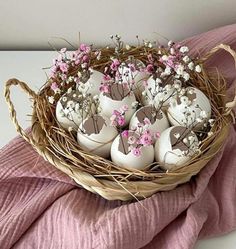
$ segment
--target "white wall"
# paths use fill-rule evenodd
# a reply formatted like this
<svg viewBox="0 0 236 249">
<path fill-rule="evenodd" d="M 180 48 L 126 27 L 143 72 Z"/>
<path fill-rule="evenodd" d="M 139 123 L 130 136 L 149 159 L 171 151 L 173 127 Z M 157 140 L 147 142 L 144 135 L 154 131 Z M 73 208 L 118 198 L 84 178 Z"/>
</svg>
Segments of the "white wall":
<svg viewBox="0 0 236 249">
<path fill-rule="evenodd" d="M 82 0 L 10 0 L 0 0 L 0 49 L 50 49 L 48 42 L 49 37 L 58 36 L 63 37 L 75 44 L 78 44 L 78 32 L 81 31 L 82 41 L 99 45 L 110 42 L 109 37 L 110 34 L 121 34 L 124 40 L 128 42 L 134 41 L 136 34 L 143 38 L 153 39 L 158 37 L 153 32 L 161 33 L 162 35 L 175 40 L 181 39 L 213 28 L 236 22 L 236 0 Z M 65 45 L 62 41 L 54 40 L 54 44 L 60 47 Z"/>
</svg>

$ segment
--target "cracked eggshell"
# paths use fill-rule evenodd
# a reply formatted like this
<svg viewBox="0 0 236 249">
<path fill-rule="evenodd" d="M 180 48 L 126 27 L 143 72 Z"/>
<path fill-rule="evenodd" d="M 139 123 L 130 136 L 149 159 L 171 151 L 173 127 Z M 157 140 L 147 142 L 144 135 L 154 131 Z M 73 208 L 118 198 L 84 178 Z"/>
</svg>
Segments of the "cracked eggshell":
<svg viewBox="0 0 236 249">
<path fill-rule="evenodd" d="M 149 105 L 150 106 L 146 106 L 142 107 L 135 112 L 130 121 L 129 127 L 130 129 L 133 127 L 137 127 L 138 123 L 144 123 L 144 119 L 147 118 L 149 119 L 151 123 L 148 127 L 149 128 L 152 134 L 159 132 L 161 133 L 168 128 L 169 128 L 169 123 L 167 118 L 164 112 L 160 110 L 156 116 L 156 118 L 154 114 L 153 116 L 152 110 L 153 108 Z"/>
<path fill-rule="evenodd" d="M 71 127 L 77 130 L 77 129 L 82 121 L 82 117 L 85 118 L 87 117 L 88 113 L 84 112 L 82 112 L 82 108 L 80 103 L 79 102 L 79 98 L 80 92 L 76 90 L 72 90 L 70 91 L 65 93 L 58 101 L 56 107 L 56 118 L 57 120 L 63 128 L 67 129 Z"/>
<path fill-rule="evenodd" d="M 154 161 L 154 149 L 153 145 L 146 146 L 141 148 L 141 154 L 140 156 L 136 156 L 132 154 L 132 152 L 127 153 L 129 154 L 125 154 L 119 150 L 119 146 L 121 137 L 119 134 L 113 142 L 111 148 L 111 158 L 113 162 L 117 165 L 121 167 L 127 168 L 131 168 L 141 170 L 143 169 Z"/>
<path fill-rule="evenodd" d="M 190 87 L 188 87 L 184 96 L 179 97 L 178 95 L 176 99 L 177 100 L 173 100 L 170 105 L 167 112 L 169 121 L 173 125 L 179 125 L 187 127 L 191 127 L 194 123 L 194 130 L 201 130 L 204 126 L 205 123 L 210 119 L 211 115 L 211 105 L 209 100 L 205 94 L 200 90 L 196 88 Z M 203 122 L 199 122 L 196 126 L 196 119 L 201 117 L 200 116 L 201 111 L 205 111 L 206 112 L 206 116 Z"/>
<path fill-rule="evenodd" d="M 110 121 L 107 117 L 103 117 L 99 115 L 94 115 L 92 118 L 92 116 L 86 119 L 81 123 L 80 128 L 77 133 L 77 140 L 82 149 L 100 156 L 104 158 L 108 158 L 110 154 L 110 151 L 113 140 L 114 140 L 118 133 L 116 129 L 114 127 L 110 126 Z M 94 122 L 96 122 L 96 132 L 94 126 Z"/>
<path fill-rule="evenodd" d="M 131 118 L 135 111 L 135 108 L 132 107 L 132 102 L 133 104 L 136 100 L 135 96 L 131 91 L 130 95 L 128 95 L 122 99 L 119 100 L 113 99 L 103 93 L 101 93 L 99 97 L 101 110 L 102 115 L 104 115 L 110 118 L 112 116 L 112 112 L 115 110 L 118 110 L 125 105 L 129 106 L 128 107 L 128 111 L 125 114 L 126 125 L 128 124 Z"/>
<path fill-rule="evenodd" d="M 155 146 L 155 159 L 160 165 L 163 169 L 169 170 L 174 167 L 178 167 L 182 166 L 188 162 L 195 154 L 198 148 L 198 139 L 195 133 L 191 131 L 185 127 L 179 126 L 173 126 L 164 131 L 161 135 L 159 139 L 157 139 Z"/>
<path fill-rule="evenodd" d="M 160 84 L 156 82 L 153 78 L 154 77 L 150 77 L 147 82 L 147 88 L 146 86 L 147 92 L 147 96 L 142 96 L 142 101 L 144 105 L 153 104 L 156 106 L 159 106 L 161 101 L 163 101 L 162 108 L 164 110 L 166 110 L 168 107 L 173 98 L 175 98 L 175 97 L 177 93 L 176 89 L 170 84 L 168 84 L 162 88 L 164 89 L 162 90 L 160 90 Z M 152 95 L 155 95 L 155 97 L 153 101 L 152 100 Z"/>
<path fill-rule="evenodd" d="M 86 85 L 88 84 L 90 86 L 87 93 L 89 93 L 93 96 L 101 94 L 100 93 L 100 92 L 99 88 L 103 79 L 104 74 L 96 70 L 92 70 L 92 72 L 89 79 L 88 80 L 85 84 Z"/>
</svg>

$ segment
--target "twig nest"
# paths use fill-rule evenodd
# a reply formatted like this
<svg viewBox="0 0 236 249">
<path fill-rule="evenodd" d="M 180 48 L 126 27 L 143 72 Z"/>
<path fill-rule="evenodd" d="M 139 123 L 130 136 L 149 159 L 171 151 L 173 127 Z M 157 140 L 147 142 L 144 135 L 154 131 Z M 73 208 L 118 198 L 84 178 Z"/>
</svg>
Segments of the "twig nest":
<svg viewBox="0 0 236 249">
<path fill-rule="evenodd" d="M 89 72 L 89 77 L 87 81 L 84 83 L 80 82 L 82 83 L 78 84 L 78 87 L 81 88 L 81 87 L 84 88 L 87 94 L 91 94 L 92 96 L 99 95 L 100 93 L 100 86 L 102 82 L 104 75 L 104 74 L 96 70 L 91 70 L 90 74 Z"/>
<path fill-rule="evenodd" d="M 123 106 L 127 106 L 128 108 L 127 112 L 125 114 L 125 124 L 123 125 L 127 125 L 129 122 L 136 109 L 133 104 L 137 102 L 135 96 L 132 91 L 131 91 L 122 84 L 114 83 L 116 84 L 112 84 L 109 90 L 109 92 L 103 92 L 101 93 L 99 98 L 101 111 L 102 115 L 106 115 L 104 116 L 110 117 L 113 115 L 113 111 L 116 110 L 120 110 Z"/>
<path fill-rule="evenodd" d="M 127 60 L 119 66 L 118 70 L 122 78 L 122 82 L 134 84 L 133 85 L 135 95 L 139 94 L 144 90 L 143 81 L 147 79 L 148 78 L 150 74 L 145 70 L 146 68 L 145 64 L 140 60 L 139 59 L 131 58 Z"/>
<path fill-rule="evenodd" d="M 77 130 L 82 121 L 82 119 L 86 118 L 91 112 L 92 108 L 92 103 L 91 98 L 83 96 L 80 91 L 76 90 L 72 90 L 71 87 L 58 101 L 56 107 L 56 118 L 62 127 L 66 129 L 73 128 Z"/>
<path fill-rule="evenodd" d="M 201 130 L 206 125 L 208 121 L 211 116 L 211 105 L 209 100 L 204 93 L 200 90 L 192 87 L 187 87 L 189 88 L 184 89 L 178 94 L 176 99 L 172 99 L 170 106 L 168 109 L 168 116 L 169 120 L 172 125 L 179 125 L 191 128 L 195 130 Z"/>
<path fill-rule="evenodd" d="M 181 126 L 173 126 L 164 131 L 156 142 L 155 147 L 155 158 L 162 168 L 169 170 L 174 167 L 178 167 L 182 166 L 188 162 L 192 157 L 198 153 L 199 149 L 199 144 L 198 139 L 195 133 L 189 129 L 185 127 Z"/>
<path fill-rule="evenodd" d="M 128 168 L 132 168 L 136 169 L 141 170 L 143 169 L 154 161 L 154 148 L 152 144 L 151 143 L 144 146 L 138 144 L 139 138 L 139 137 L 134 131 L 128 130 L 130 131 L 125 131 L 128 135 L 124 135 L 124 132 L 123 133 L 118 135 L 112 144 L 111 149 L 111 158 L 113 162 L 117 165 L 121 167 Z"/>
<path fill-rule="evenodd" d="M 161 106 L 164 111 L 168 108 L 171 101 L 176 96 L 178 91 L 181 87 L 181 82 L 178 80 L 171 77 L 170 78 L 169 80 L 164 80 L 160 78 L 153 79 L 155 78 L 151 77 L 147 80 L 146 90 L 142 92 L 142 101 L 144 105 L 152 104 L 156 106 L 157 107 Z"/>
<path fill-rule="evenodd" d="M 116 129 L 114 127 L 110 126 L 110 120 L 106 117 L 98 115 L 92 115 L 83 121 L 78 129 L 77 138 L 79 144 L 83 150 L 90 152 L 105 158 L 109 157 L 111 145 L 118 133 Z"/>
<path fill-rule="evenodd" d="M 154 106 L 149 105 L 147 106 L 142 107 L 135 112 L 131 119 L 129 126 L 130 130 L 133 126 L 134 127 L 138 126 L 139 123 L 141 123 L 148 126 L 148 128 L 151 132 L 155 140 L 157 139 L 160 133 L 161 133 L 169 127 L 169 123 L 167 118 L 164 112 L 159 109 L 158 111 Z"/>
</svg>

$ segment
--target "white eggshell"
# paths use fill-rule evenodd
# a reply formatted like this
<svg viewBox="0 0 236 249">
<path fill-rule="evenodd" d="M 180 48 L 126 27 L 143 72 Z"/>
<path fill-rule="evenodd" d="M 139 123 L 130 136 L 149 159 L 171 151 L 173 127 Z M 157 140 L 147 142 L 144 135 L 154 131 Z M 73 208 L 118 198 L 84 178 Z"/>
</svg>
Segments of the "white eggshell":
<svg viewBox="0 0 236 249">
<path fill-rule="evenodd" d="M 133 78 L 135 85 L 134 91 L 135 95 L 143 91 L 144 89 L 143 85 L 143 81 L 147 79 L 148 78 L 150 74 L 144 71 L 140 71 L 136 70 L 137 71 L 132 72 L 129 67 L 125 66 L 122 66 L 118 69 L 122 77 L 123 82 L 131 82 Z M 145 68 L 145 66 L 143 62 L 139 60 L 135 60 L 137 61 L 135 62 L 139 64 L 141 68 Z"/>
<path fill-rule="evenodd" d="M 86 85 L 88 84 L 90 86 L 88 92 L 86 93 L 90 93 L 93 97 L 95 95 L 99 95 L 100 93 L 99 88 L 103 79 L 104 74 L 103 74 L 100 72 L 96 70 L 93 70 L 91 74 L 89 79 L 88 80 L 85 84 Z"/>
<path fill-rule="evenodd" d="M 169 123 L 167 118 L 165 114 L 165 113 L 160 110 L 160 115 L 163 117 L 160 119 L 156 119 L 156 121 L 152 124 L 149 125 L 148 128 L 151 132 L 153 134 L 157 132 L 159 132 L 161 133 L 169 127 Z M 133 127 L 137 127 L 137 125 L 139 122 L 137 115 L 139 112 L 143 112 L 141 111 L 146 107 L 142 107 L 136 111 L 132 117 L 130 121 L 129 128 L 131 129 Z"/>
<path fill-rule="evenodd" d="M 193 142 L 191 142 L 189 147 L 189 151 L 186 151 L 184 155 L 181 150 L 178 148 L 172 148 L 170 134 L 173 129 L 180 126 L 173 126 L 164 131 L 161 135 L 159 139 L 157 139 L 155 146 L 155 160 L 159 163 L 161 167 L 167 170 L 169 170 L 174 167 L 178 167 L 182 166 L 188 162 L 192 157 L 191 153 L 195 153 L 198 146 L 198 139 L 196 135 L 192 130 L 191 135 L 193 138 Z M 185 138 L 185 136 L 182 137 Z M 184 128 L 186 127 L 181 127 Z"/>
<path fill-rule="evenodd" d="M 133 94 L 127 96 L 120 101 L 118 100 L 114 100 L 106 96 L 101 93 L 99 99 L 100 101 L 101 113 L 106 116 L 110 118 L 112 116 L 112 112 L 115 110 L 118 110 L 125 105 L 129 106 L 128 107 L 128 111 L 125 114 L 125 118 L 126 122 L 125 125 L 127 125 L 135 111 L 136 110 L 132 107 L 132 103 L 136 101 L 135 95 Z"/>
<path fill-rule="evenodd" d="M 175 96 L 177 92 L 175 88 L 168 84 L 160 92 L 160 87 L 158 83 L 152 78 L 154 77 L 150 77 L 147 82 L 147 88 L 146 86 L 147 92 L 147 96 L 143 96 L 142 99 L 142 101 L 144 105 L 152 104 L 152 101 L 154 101 L 155 106 L 159 106 L 160 101 L 164 101 L 163 102 L 162 106 L 164 110 L 165 109 L 167 108 L 172 100 Z M 154 100 L 152 100 L 152 95 L 156 95 L 155 96 Z"/>
<path fill-rule="evenodd" d="M 110 151 L 113 140 L 114 140 L 118 133 L 116 129 L 114 127 L 110 126 L 110 121 L 107 117 L 103 117 L 105 121 L 106 125 L 103 126 L 101 130 L 98 134 L 90 134 L 92 135 L 85 134 L 80 131 L 83 130 L 83 124 L 86 120 L 85 119 L 83 123 L 81 123 L 80 128 L 81 130 L 78 130 L 77 136 L 77 140 L 82 149 L 86 151 L 90 152 L 105 158 L 108 158 L 110 154 Z"/>
<path fill-rule="evenodd" d="M 187 98 L 183 98 L 184 101 L 179 104 L 178 104 L 176 99 L 171 102 L 167 112 L 169 121 L 173 125 L 179 125 L 183 126 L 190 127 L 194 125 L 194 130 L 201 130 L 206 122 L 208 121 L 211 116 L 211 105 L 209 100 L 203 92 L 196 88 L 190 87 L 186 88 L 186 91 L 192 90 L 196 95 L 196 98 L 189 105 Z M 204 121 L 205 122 L 201 122 L 196 125 L 196 119 L 200 117 L 201 110 L 206 112 L 206 117 Z M 188 114 L 188 115 L 184 114 L 187 110 Z M 196 106 L 198 105 L 199 107 Z"/>
<path fill-rule="evenodd" d="M 111 148 L 111 158 L 113 162 L 117 165 L 121 167 L 128 168 L 132 168 L 136 169 L 141 170 L 143 169 L 154 161 L 154 149 L 153 145 L 147 146 L 141 148 L 141 154 L 140 156 L 136 156 L 131 153 L 133 152 L 129 152 L 127 155 L 121 152 L 120 152 L 118 148 L 119 144 L 120 135 L 119 134 L 113 142 Z"/>
<path fill-rule="evenodd" d="M 67 97 L 67 93 L 65 93 L 58 101 L 56 107 L 56 118 L 57 120 L 63 128 L 67 129 L 70 127 L 77 129 L 82 121 L 82 115 L 85 119 L 88 114 L 85 112 L 83 112 L 83 116 L 81 110 L 74 108 L 72 110 L 68 104 L 64 109 L 61 103 L 63 97 Z M 79 103 L 73 102 L 76 106 L 77 103 L 79 106 Z"/>
</svg>

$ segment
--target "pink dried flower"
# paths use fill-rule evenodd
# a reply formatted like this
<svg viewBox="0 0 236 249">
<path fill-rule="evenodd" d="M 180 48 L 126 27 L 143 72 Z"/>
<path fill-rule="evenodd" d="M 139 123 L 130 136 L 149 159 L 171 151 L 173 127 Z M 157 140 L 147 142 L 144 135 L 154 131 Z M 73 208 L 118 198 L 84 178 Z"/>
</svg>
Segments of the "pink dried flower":
<svg viewBox="0 0 236 249">
<path fill-rule="evenodd" d="M 143 120 L 145 125 L 151 125 L 151 124 L 150 120 L 146 117 L 145 116 L 144 120 Z"/>
<path fill-rule="evenodd" d="M 152 64 L 148 64 L 146 68 L 146 70 L 148 73 L 152 73 L 154 70 L 154 68 Z"/>
<path fill-rule="evenodd" d="M 140 138 L 140 142 L 139 140 L 140 144 L 141 144 L 145 146 L 151 145 L 153 143 L 152 138 L 150 134 L 143 134 Z"/>
<path fill-rule="evenodd" d="M 121 116 L 119 116 L 117 120 L 118 125 L 121 126 L 125 125 L 125 118 Z"/>
<path fill-rule="evenodd" d="M 51 89 L 54 91 L 55 91 L 59 88 L 57 83 L 55 82 L 54 81 L 51 85 Z"/>
<path fill-rule="evenodd" d="M 99 87 L 99 91 L 103 93 L 109 93 L 109 86 L 107 84 L 103 84 Z"/>
<path fill-rule="evenodd" d="M 156 138 L 156 139 L 160 138 L 160 132 L 155 132 L 154 134 L 154 138 Z"/>
<path fill-rule="evenodd" d="M 143 81 L 142 83 L 145 88 L 146 86 L 147 88 L 148 84 L 147 80 L 143 80 Z"/>
<path fill-rule="evenodd" d="M 120 63 L 118 59 L 114 59 L 110 67 L 113 71 L 117 71 L 120 64 Z"/>
<path fill-rule="evenodd" d="M 89 53 L 91 50 L 90 46 L 87 45 L 82 43 L 80 46 L 80 50 L 83 52 Z"/>
<path fill-rule="evenodd" d="M 139 148 L 133 148 L 132 151 L 133 155 L 139 157 L 141 154 L 141 149 Z"/>
<path fill-rule="evenodd" d="M 121 113 L 122 112 L 124 112 L 128 111 L 129 108 L 127 104 L 125 105 L 120 108 Z"/>
<path fill-rule="evenodd" d="M 128 130 L 124 130 L 121 134 L 123 135 L 121 136 L 128 138 L 129 134 L 129 131 Z"/>
<path fill-rule="evenodd" d="M 111 80 L 111 76 L 109 75 L 104 75 L 103 77 L 103 81 L 107 81 Z"/>
<path fill-rule="evenodd" d="M 67 63 L 61 62 L 60 64 L 59 62 L 59 66 L 60 70 L 64 73 L 67 73 L 68 71 L 69 66 L 68 65 Z"/>
<path fill-rule="evenodd" d="M 136 70 L 136 68 L 134 64 L 133 63 L 129 63 L 128 66 L 131 71 L 131 72 L 135 72 Z"/>
</svg>

